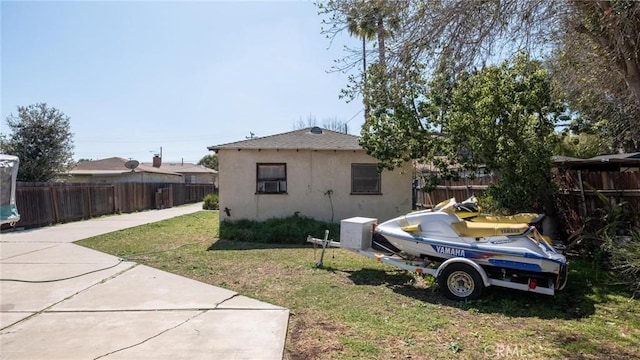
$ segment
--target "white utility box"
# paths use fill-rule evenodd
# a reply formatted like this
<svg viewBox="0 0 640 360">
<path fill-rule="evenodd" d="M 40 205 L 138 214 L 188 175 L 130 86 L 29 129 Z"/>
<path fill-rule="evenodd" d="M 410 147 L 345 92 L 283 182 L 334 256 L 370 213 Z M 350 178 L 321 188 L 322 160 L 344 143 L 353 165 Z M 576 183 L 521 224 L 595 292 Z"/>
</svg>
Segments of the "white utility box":
<svg viewBox="0 0 640 360">
<path fill-rule="evenodd" d="M 344 219 L 341 221 L 340 238 L 340 246 L 344 248 L 364 250 L 371 248 L 373 226 L 377 223 L 377 219 L 361 217 L 354 217 L 352 218 Z"/>
</svg>

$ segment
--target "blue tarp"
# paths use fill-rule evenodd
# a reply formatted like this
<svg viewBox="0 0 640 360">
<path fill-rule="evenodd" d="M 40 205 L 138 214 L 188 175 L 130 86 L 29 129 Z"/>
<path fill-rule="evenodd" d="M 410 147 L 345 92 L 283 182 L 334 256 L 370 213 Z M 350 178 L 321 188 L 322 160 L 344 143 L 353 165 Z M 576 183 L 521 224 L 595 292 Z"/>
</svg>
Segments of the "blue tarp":
<svg viewBox="0 0 640 360">
<path fill-rule="evenodd" d="M 16 205 L 15 192 L 16 182 L 19 163 L 19 159 L 15 156 L 0 154 L 0 224 L 9 223 L 13 224 L 20 220 L 20 216 Z"/>
<path fill-rule="evenodd" d="M 8 205 L 0 206 L 0 219 L 4 222 L 17 222 L 20 218 L 17 208 L 15 204 L 12 204 Z"/>
</svg>

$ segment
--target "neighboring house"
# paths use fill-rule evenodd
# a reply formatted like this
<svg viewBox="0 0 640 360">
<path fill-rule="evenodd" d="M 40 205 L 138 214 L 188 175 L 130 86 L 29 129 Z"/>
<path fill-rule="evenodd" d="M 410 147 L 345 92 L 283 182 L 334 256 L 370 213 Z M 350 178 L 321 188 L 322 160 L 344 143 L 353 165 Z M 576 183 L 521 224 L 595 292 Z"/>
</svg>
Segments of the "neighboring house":
<svg viewBox="0 0 640 360">
<path fill-rule="evenodd" d="M 154 163 L 142 163 L 143 165 L 156 167 L 156 168 L 170 172 L 182 174 L 184 178 L 184 182 L 190 184 L 213 184 L 218 188 L 218 171 L 208 168 L 204 166 L 191 163 L 179 162 L 162 162 L 159 157 L 154 157 Z"/>
<path fill-rule="evenodd" d="M 68 177 L 63 180 L 75 183 L 114 183 L 129 182 L 152 183 L 184 183 L 184 178 L 182 174 L 142 164 L 140 164 L 132 170 L 124 166 L 129 160 L 119 157 L 114 157 L 97 160 L 80 162 L 68 173 Z"/>
<path fill-rule="evenodd" d="M 412 170 L 410 162 L 393 171 L 378 172 L 376 159 L 368 155 L 360 145 L 358 137 L 314 127 L 275 135 L 213 146 L 207 149 L 217 152 L 219 164 L 220 201 L 221 219 L 237 220 L 242 219 L 262 220 L 275 217 L 287 217 L 297 213 L 320 220 L 337 222 L 345 218 L 359 216 L 376 218 L 381 221 L 409 212 L 412 208 Z"/>
</svg>

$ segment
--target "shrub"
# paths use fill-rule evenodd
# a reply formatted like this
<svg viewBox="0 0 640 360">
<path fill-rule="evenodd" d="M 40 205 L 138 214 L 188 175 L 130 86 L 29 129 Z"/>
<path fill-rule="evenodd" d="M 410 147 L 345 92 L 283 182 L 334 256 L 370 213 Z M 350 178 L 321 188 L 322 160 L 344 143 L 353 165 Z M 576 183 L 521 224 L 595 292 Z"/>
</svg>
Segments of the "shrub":
<svg viewBox="0 0 640 360">
<path fill-rule="evenodd" d="M 478 197 L 478 203 L 480 207 L 481 212 L 496 215 L 509 215 L 509 212 L 499 206 L 491 195 L 486 192 Z"/>
<path fill-rule="evenodd" d="M 610 259 L 612 244 L 607 244 L 607 241 L 615 238 L 631 236 L 634 229 L 637 229 L 636 219 L 640 217 L 639 213 L 630 207 L 628 203 L 624 202 L 613 205 L 612 206 L 604 196 L 601 200 L 601 207 L 585 218 L 583 226 L 570 237 L 569 241 L 568 250 L 574 251 L 587 258 L 607 267 Z"/>
<path fill-rule="evenodd" d="M 203 210 L 218 210 L 219 208 L 219 199 L 218 194 L 208 194 L 204 197 L 203 202 Z"/>
<path fill-rule="evenodd" d="M 253 220 L 222 221 L 220 225 L 220 238 L 225 240 L 267 243 L 296 244 L 304 244 L 308 235 L 319 238 L 323 238 L 325 230 L 330 230 L 330 238 L 339 241 L 339 224 L 329 223 L 298 215 L 294 215 L 286 218 L 273 218 L 262 222 L 252 221 Z"/>
<path fill-rule="evenodd" d="M 622 282 L 633 296 L 640 296 L 640 261 L 637 260 L 640 258 L 640 228 L 632 229 L 629 236 L 611 236 L 605 234 L 605 245 L 610 255 L 611 268 L 619 274 Z"/>
<path fill-rule="evenodd" d="M 572 240 L 566 250 L 574 250 L 584 257 L 592 261 L 598 267 L 604 270 L 613 270 L 632 295 L 640 294 L 640 244 L 640 212 L 634 209 L 626 202 L 611 205 L 606 198 L 597 193 L 603 205 L 594 214 L 586 218 L 584 226 L 572 236 Z"/>
</svg>

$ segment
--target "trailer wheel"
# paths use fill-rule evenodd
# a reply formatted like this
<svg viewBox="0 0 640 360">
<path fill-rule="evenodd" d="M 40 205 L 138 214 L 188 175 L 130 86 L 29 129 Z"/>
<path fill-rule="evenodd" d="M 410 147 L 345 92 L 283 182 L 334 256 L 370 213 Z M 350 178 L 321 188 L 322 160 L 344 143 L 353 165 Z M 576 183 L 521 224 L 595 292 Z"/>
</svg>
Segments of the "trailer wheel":
<svg viewBox="0 0 640 360">
<path fill-rule="evenodd" d="M 484 286 L 482 279 L 479 273 L 469 265 L 458 263 L 453 263 L 446 267 L 442 272 L 438 278 L 438 283 L 443 293 L 447 298 L 458 301 L 467 300 L 474 300 L 480 297 Z"/>
</svg>

